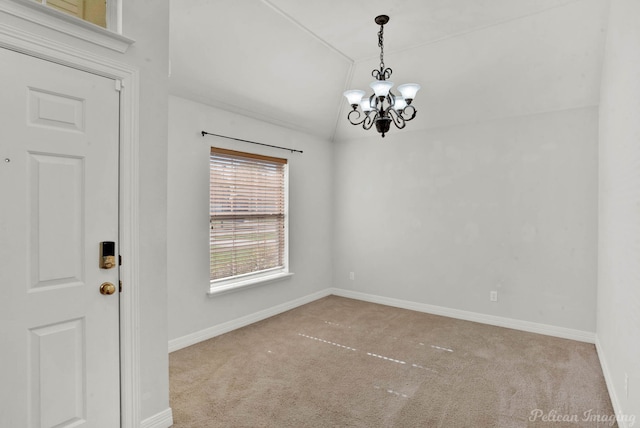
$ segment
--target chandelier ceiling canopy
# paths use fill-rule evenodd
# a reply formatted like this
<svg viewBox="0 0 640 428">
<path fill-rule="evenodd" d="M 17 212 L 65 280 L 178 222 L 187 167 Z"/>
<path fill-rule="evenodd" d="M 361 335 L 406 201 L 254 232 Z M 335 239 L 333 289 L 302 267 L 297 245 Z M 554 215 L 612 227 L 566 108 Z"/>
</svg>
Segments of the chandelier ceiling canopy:
<svg viewBox="0 0 640 428">
<path fill-rule="evenodd" d="M 378 44 L 380 48 L 380 68 L 373 70 L 371 74 L 376 79 L 369 84 L 374 93 L 365 98 L 365 91 L 356 89 L 344 91 L 344 94 L 352 108 L 347 117 L 351 125 L 361 125 L 366 130 L 371 129 L 374 123 L 378 132 L 384 137 L 389 130 L 392 122 L 399 129 L 404 128 L 407 122 L 415 118 L 417 111 L 411 104 L 420 88 L 420 84 L 412 83 L 402 84 L 397 87 L 399 95 L 394 94 L 391 89 L 395 84 L 388 80 L 392 73 L 392 68 L 385 68 L 383 39 L 384 25 L 390 20 L 386 14 L 375 17 L 375 23 L 381 26 L 378 35 Z"/>
</svg>

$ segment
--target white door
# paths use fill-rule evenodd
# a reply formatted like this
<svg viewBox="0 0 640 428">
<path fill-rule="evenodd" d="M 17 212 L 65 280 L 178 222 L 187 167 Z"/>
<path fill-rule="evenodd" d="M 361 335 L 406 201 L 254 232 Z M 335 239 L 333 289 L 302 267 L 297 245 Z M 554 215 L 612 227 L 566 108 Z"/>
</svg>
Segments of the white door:
<svg viewBox="0 0 640 428">
<path fill-rule="evenodd" d="M 103 270 L 99 267 L 100 241 L 114 241 L 117 256 L 118 226 L 118 177 L 119 95 L 112 80 L 0 48 L 0 427 L 23 428 L 78 427 L 111 428 L 120 426 L 119 321 L 118 267 Z M 116 292 L 110 295 L 100 293 L 102 283 L 114 283 Z"/>
</svg>

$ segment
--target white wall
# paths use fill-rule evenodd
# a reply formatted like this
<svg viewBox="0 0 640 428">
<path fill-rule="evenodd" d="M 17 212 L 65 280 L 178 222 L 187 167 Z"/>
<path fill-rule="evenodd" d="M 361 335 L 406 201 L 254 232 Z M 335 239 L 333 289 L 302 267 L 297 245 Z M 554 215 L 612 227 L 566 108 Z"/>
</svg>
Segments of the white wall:
<svg viewBox="0 0 640 428">
<path fill-rule="evenodd" d="M 168 270 L 169 286 L 169 339 L 176 339 L 310 295 L 331 286 L 331 183 L 331 145 L 328 141 L 180 98 L 171 96 L 169 100 L 169 137 L 168 236 L 169 262 Z M 280 281 L 213 297 L 206 296 L 209 286 L 209 149 L 212 145 L 230 149 L 289 158 L 289 251 L 290 269 L 295 276 Z M 302 154 L 289 152 L 211 136 L 204 137 L 200 134 L 202 130 L 232 137 L 303 150 Z"/>
<path fill-rule="evenodd" d="M 391 55 L 388 61 L 397 72 L 418 67 L 421 59 L 430 58 L 429 77 L 415 101 L 419 115 L 402 130 L 392 129 L 384 139 L 354 127 L 335 146 L 334 286 L 368 294 L 473 313 L 480 319 L 497 317 L 573 330 L 572 337 L 595 338 L 596 320 L 597 232 L 597 153 L 600 65 L 603 54 L 607 1 L 584 0 L 453 36 L 414 48 L 411 55 Z M 489 302 L 489 291 L 498 291 L 498 302 Z M 355 280 L 349 280 L 349 272 L 355 272 Z"/>
<path fill-rule="evenodd" d="M 617 412 L 640 418 L 640 197 L 640 48 L 640 3 L 636 0 L 612 0 L 602 82 L 602 99 L 600 107 L 600 184 L 599 235 L 598 315 L 597 333 L 600 357 L 608 371 L 609 390 Z M 628 394 L 625 388 L 625 374 L 628 375 Z"/>
<path fill-rule="evenodd" d="M 138 287 L 140 295 L 140 376 L 141 421 L 168 410 L 169 405 L 167 339 L 166 226 L 167 129 L 168 99 L 168 40 L 169 4 L 168 0 L 123 1 L 123 34 L 135 40 L 134 44 L 123 54 L 29 23 L 11 15 L 0 14 L 3 23 L 57 42 L 66 44 L 88 52 L 137 67 L 140 71 L 139 114 L 139 169 L 138 173 L 140 197 L 139 214 L 141 221 L 139 229 L 139 283 L 124 286 Z"/>
<path fill-rule="evenodd" d="M 590 332 L 595 332 L 597 220 L 597 108 L 591 107 L 417 132 L 392 130 L 384 139 L 378 137 L 342 142 L 335 146 L 335 221 L 334 286 L 369 294 Z M 489 302 L 489 290 L 498 290 L 498 303 Z M 355 272 L 355 280 L 349 280 L 349 272 Z"/>
<path fill-rule="evenodd" d="M 167 196 L 168 96 L 168 38 L 169 0 L 144 0 L 140 1 L 123 1 L 123 22 L 124 34 L 136 40 L 124 60 L 140 68 L 140 95 L 139 164 L 140 226 L 139 230 L 140 254 L 140 331 L 141 379 L 142 421 L 169 409 L 168 355 L 166 346 L 168 326 L 167 305 Z"/>
</svg>

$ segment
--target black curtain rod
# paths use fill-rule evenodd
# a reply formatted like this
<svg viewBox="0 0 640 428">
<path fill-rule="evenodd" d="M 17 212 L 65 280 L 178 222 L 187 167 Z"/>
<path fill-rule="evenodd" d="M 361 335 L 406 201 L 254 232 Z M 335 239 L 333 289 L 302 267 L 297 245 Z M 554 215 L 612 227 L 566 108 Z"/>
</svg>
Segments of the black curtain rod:
<svg viewBox="0 0 640 428">
<path fill-rule="evenodd" d="M 233 140 L 245 142 L 274 148 L 290 151 L 291 153 L 295 152 L 299 153 L 303 153 L 303 151 L 289 148 L 272 145 L 257 142 L 236 138 L 222 135 L 211 133 L 204 131 L 202 131 L 202 136 L 209 135 L 216 136 Z"/>
</svg>

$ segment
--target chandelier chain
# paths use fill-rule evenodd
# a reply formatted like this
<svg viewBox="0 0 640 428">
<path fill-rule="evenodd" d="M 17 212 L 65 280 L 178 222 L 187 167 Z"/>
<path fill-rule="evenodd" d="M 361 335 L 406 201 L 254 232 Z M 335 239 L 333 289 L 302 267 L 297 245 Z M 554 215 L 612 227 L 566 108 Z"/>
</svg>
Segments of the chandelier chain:
<svg viewBox="0 0 640 428">
<path fill-rule="evenodd" d="M 384 70 L 385 67 L 384 62 L 384 52 L 383 39 L 383 35 L 384 25 L 381 25 L 378 34 L 378 44 L 380 48 L 380 70 Z"/>
</svg>

